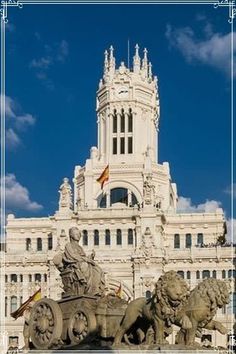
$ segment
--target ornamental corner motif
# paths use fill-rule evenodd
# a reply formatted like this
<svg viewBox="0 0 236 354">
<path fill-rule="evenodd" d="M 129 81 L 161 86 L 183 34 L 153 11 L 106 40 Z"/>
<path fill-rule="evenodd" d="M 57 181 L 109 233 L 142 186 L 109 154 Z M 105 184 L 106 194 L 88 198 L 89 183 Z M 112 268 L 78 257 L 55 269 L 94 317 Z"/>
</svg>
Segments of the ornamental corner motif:
<svg viewBox="0 0 236 354">
<path fill-rule="evenodd" d="M 17 7 L 21 9 L 23 7 L 23 3 L 21 1 L 15 0 L 5 0 L 7 1 L 2 0 L 1 2 L 0 9 L 1 21 L 5 24 L 9 23 L 8 22 L 8 7 Z"/>
<path fill-rule="evenodd" d="M 228 7 L 229 18 L 228 21 L 231 25 L 233 22 L 236 14 L 235 1 L 236 0 L 219 0 L 214 4 L 214 8 L 216 9 L 220 7 Z"/>
</svg>

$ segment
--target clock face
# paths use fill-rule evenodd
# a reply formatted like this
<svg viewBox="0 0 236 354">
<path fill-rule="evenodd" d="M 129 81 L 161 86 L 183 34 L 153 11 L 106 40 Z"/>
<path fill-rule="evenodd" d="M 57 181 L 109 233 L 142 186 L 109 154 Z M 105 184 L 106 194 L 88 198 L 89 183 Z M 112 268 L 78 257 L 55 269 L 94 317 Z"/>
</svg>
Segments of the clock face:
<svg viewBox="0 0 236 354">
<path fill-rule="evenodd" d="M 129 92 L 128 87 L 124 86 L 120 87 L 117 89 L 117 97 L 120 98 L 127 98 L 129 94 Z"/>
</svg>

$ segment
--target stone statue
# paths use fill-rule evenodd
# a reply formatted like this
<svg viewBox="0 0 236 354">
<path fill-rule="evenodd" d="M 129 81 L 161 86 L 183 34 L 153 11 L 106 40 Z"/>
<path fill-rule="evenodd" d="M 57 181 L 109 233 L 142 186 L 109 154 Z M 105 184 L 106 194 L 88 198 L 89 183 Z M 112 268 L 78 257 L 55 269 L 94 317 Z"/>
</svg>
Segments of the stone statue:
<svg viewBox="0 0 236 354">
<path fill-rule="evenodd" d="M 144 179 L 143 188 L 143 193 L 144 203 L 147 205 L 152 205 L 150 204 L 154 203 L 155 193 L 155 187 L 152 183 L 152 177 L 150 173 L 148 176 L 147 174 L 145 181 Z"/>
<path fill-rule="evenodd" d="M 70 242 L 65 245 L 64 253 L 60 253 L 55 256 L 53 260 L 55 264 L 61 273 L 62 280 L 64 287 L 64 291 L 70 295 L 80 295 L 84 294 L 97 295 L 101 295 L 104 291 L 105 287 L 105 283 L 104 274 L 102 270 L 93 260 L 94 256 L 94 250 L 91 257 L 87 257 L 83 249 L 79 244 L 81 234 L 77 227 L 72 227 L 69 231 Z"/>
<path fill-rule="evenodd" d="M 64 208 L 68 209 L 72 209 L 72 189 L 69 183 L 69 179 L 68 178 L 64 178 L 59 190 L 60 195 L 59 204 L 59 209 Z"/>
<path fill-rule="evenodd" d="M 151 298 L 147 300 L 146 298 L 139 298 L 132 301 L 128 304 L 125 315 L 117 332 L 114 341 L 115 346 L 120 344 L 123 336 L 127 333 L 139 318 L 141 318 L 140 322 L 144 323 L 146 322 L 150 323 L 148 327 L 152 326 L 154 331 L 154 340 L 155 344 L 166 344 L 165 337 L 172 332 L 172 324 L 175 323 L 186 329 L 190 327 L 191 323 L 189 319 L 185 314 L 178 311 L 185 301 L 189 293 L 188 284 L 174 271 L 169 271 L 159 278 L 156 284 L 154 292 Z"/>
<path fill-rule="evenodd" d="M 197 333 L 201 332 L 202 329 L 205 328 L 209 330 L 216 330 L 223 334 L 227 334 L 227 329 L 219 322 L 213 320 L 218 308 L 221 308 L 225 305 L 229 303 L 230 299 L 230 294 L 229 287 L 226 281 L 225 281 L 212 278 L 204 280 L 195 287 L 192 291 L 184 307 L 180 312 L 179 316 L 187 315 L 191 321 L 191 329 L 182 329 L 177 333 L 176 340 L 177 344 L 191 345 L 195 345 L 195 337 Z"/>
</svg>

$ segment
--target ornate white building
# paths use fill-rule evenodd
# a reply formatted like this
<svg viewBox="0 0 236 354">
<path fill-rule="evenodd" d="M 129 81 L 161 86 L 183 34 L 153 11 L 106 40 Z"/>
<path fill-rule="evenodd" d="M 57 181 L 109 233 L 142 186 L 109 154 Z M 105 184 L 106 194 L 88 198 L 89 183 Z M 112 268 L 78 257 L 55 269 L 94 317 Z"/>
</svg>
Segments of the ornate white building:
<svg viewBox="0 0 236 354">
<path fill-rule="evenodd" d="M 177 213 L 176 209 L 178 196 L 176 184 L 172 182 L 168 162 L 160 163 L 158 159 L 158 140 L 160 112 L 157 77 L 152 75 L 152 66 L 147 57 L 146 48 L 142 60 L 139 55 L 139 47 L 136 46 L 132 69 L 127 68 L 123 61 L 117 69 L 112 46 L 105 54 L 103 77 L 100 81 L 97 93 L 97 104 L 98 146 L 90 148 L 90 156 L 86 161 L 84 166 L 75 166 L 73 184 L 73 189 L 66 177 L 63 181 L 60 190 L 59 208 L 53 216 L 42 218 L 19 218 L 9 215 L 7 221 L 7 247 L 5 257 L 5 289 L 5 321 L 9 339 L 18 340 L 21 347 L 23 343 L 22 332 L 23 319 L 14 320 L 9 315 L 40 286 L 43 296 L 59 299 L 62 292 L 60 277 L 52 261 L 53 256 L 59 249 L 63 250 L 65 244 L 68 240 L 68 229 L 76 225 L 82 232 L 82 246 L 87 254 L 95 250 L 95 259 L 105 272 L 108 291 L 117 289 L 121 283 L 124 297 L 133 299 L 142 296 L 150 296 L 155 282 L 164 271 L 177 270 L 193 288 L 203 277 L 233 278 L 234 256 L 232 247 L 220 246 L 217 240 L 225 234 L 225 220 L 222 208 L 213 213 Z M 218 312 L 217 317 L 230 331 L 234 320 L 232 304 Z M 219 333 L 209 332 L 214 345 L 225 345 L 227 338 Z M 109 179 L 105 182 L 103 190 L 97 180 L 107 165 L 109 166 Z M 173 335 L 169 341 L 175 340 Z"/>
</svg>

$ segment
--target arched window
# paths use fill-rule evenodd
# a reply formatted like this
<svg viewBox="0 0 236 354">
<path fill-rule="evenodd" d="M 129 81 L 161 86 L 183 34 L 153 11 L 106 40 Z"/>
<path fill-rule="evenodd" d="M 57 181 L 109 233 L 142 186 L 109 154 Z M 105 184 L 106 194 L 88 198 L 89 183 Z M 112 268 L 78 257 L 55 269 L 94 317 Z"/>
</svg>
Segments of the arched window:
<svg viewBox="0 0 236 354">
<path fill-rule="evenodd" d="M 178 248 L 176 249 L 180 248 L 180 235 L 179 234 L 175 234 L 174 237 L 174 248 Z"/>
<path fill-rule="evenodd" d="M 197 236 L 197 243 L 200 247 L 204 242 L 203 239 L 203 234 L 202 233 L 198 233 Z"/>
<path fill-rule="evenodd" d="M 111 201 L 111 205 L 115 204 L 116 203 L 123 203 L 127 205 L 128 205 L 128 190 L 125 188 L 115 188 L 111 190 L 111 195 L 110 193 Z"/>
<path fill-rule="evenodd" d="M 131 229 L 128 229 L 128 245 L 133 245 L 133 240 L 134 242 L 133 237 L 133 229 L 129 228 Z"/>
<path fill-rule="evenodd" d="M 192 244 L 192 239 L 191 234 L 186 234 L 186 238 L 185 245 L 186 248 L 191 248 Z"/>
<path fill-rule="evenodd" d="M 8 281 L 8 277 L 9 276 L 5 275 L 5 283 L 9 282 Z"/>
<path fill-rule="evenodd" d="M 113 119 L 113 133 L 117 133 L 117 114 L 115 109 L 114 108 Z"/>
<path fill-rule="evenodd" d="M 200 271 L 198 269 L 196 272 L 196 279 L 200 279 Z"/>
<path fill-rule="evenodd" d="M 53 238 L 51 232 L 48 236 L 48 250 L 52 250 L 53 248 Z"/>
<path fill-rule="evenodd" d="M 32 282 L 32 276 L 33 275 L 29 274 L 29 282 Z"/>
<path fill-rule="evenodd" d="M 234 278 L 235 280 L 235 274 L 236 276 L 235 271 L 236 270 L 231 269 L 228 271 L 228 278 Z"/>
<path fill-rule="evenodd" d="M 149 290 L 147 290 L 145 294 L 146 299 L 150 299 L 152 295 L 151 291 Z"/>
<path fill-rule="evenodd" d="M 213 270 L 212 275 L 213 278 L 217 278 L 217 275 L 216 270 Z"/>
<path fill-rule="evenodd" d="M 27 251 L 31 250 L 31 239 L 30 238 L 26 238 L 26 249 Z"/>
<path fill-rule="evenodd" d="M 222 277 L 223 279 L 226 278 L 226 271 L 224 270 L 222 270 Z"/>
<path fill-rule="evenodd" d="M 203 270 L 203 274 L 202 272 L 203 275 L 203 279 L 208 278 L 210 278 L 210 271 L 208 270 Z"/>
<path fill-rule="evenodd" d="M 129 108 L 128 121 L 128 132 L 131 133 L 132 133 L 133 129 L 133 119 L 132 110 L 133 109 Z"/>
<path fill-rule="evenodd" d="M 110 243 L 111 240 L 110 239 L 110 231 L 111 230 L 107 229 L 105 231 L 105 245 L 110 245 L 111 241 Z"/>
<path fill-rule="evenodd" d="M 98 230 L 94 230 L 94 245 L 97 246 L 99 245 L 99 231 Z"/>
<path fill-rule="evenodd" d="M 187 279 L 190 280 L 191 278 L 191 272 L 189 271 L 187 271 Z"/>
<path fill-rule="evenodd" d="M 44 274 L 44 282 L 47 282 L 47 274 Z"/>
<path fill-rule="evenodd" d="M 42 238 L 37 238 L 37 251 L 42 251 Z"/>
<path fill-rule="evenodd" d="M 15 274 L 11 274 L 11 282 L 17 282 L 17 275 Z"/>
<path fill-rule="evenodd" d="M 184 277 L 184 271 L 177 271 L 178 276 L 179 274 L 183 279 Z"/>
<path fill-rule="evenodd" d="M 118 187 L 116 188 L 111 189 L 110 194 L 110 195 L 104 194 L 99 196 L 97 200 L 98 206 L 100 208 L 105 208 L 107 207 L 107 203 L 111 206 L 112 206 L 117 203 L 121 203 L 126 205 L 127 206 L 132 207 L 139 204 L 137 198 L 134 193 L 127 189 L 127 188 Z"/>
<path fill-rule="evenodd" d="M 7 317 L 8 311 L 8 299 L 9 298 L 5 297 L 5 317 Z"/>
<path fill-rule="evenodd" d="M 23 276 L 24 275 L 20 274 L 20 282 L 23 282 Z"/>
<path fill-rule="evenodd" d="M 82 235 L 83 233 L 83 245 L 86 246 L 88 245 L 88 231 L 87 230 L 83 230 Z"/>
<path fill-rule="evenodd" d="M 41 282 L 41 274 L 37 273 L 35 275 L 35 281 Z"/>
<path fill-rule="evenodd" d="M 120 132 L 123 133 L 125 132 L 125 117 L 124 110 L 122 107 L 121 111 L 120 122 Z"/>
<path fill-rule="evenodd" d="M 10 313 L 11 311 L 11 313 L 17 310 L 17 297 L 15 296 L 11 296 Z"/>
<path fill-rule="evenodd" d="M 116 236 L 116 244 L 118 245 L 122 245 L 122 231 L 119 229 L 117 229 Z"/>
</svg>

